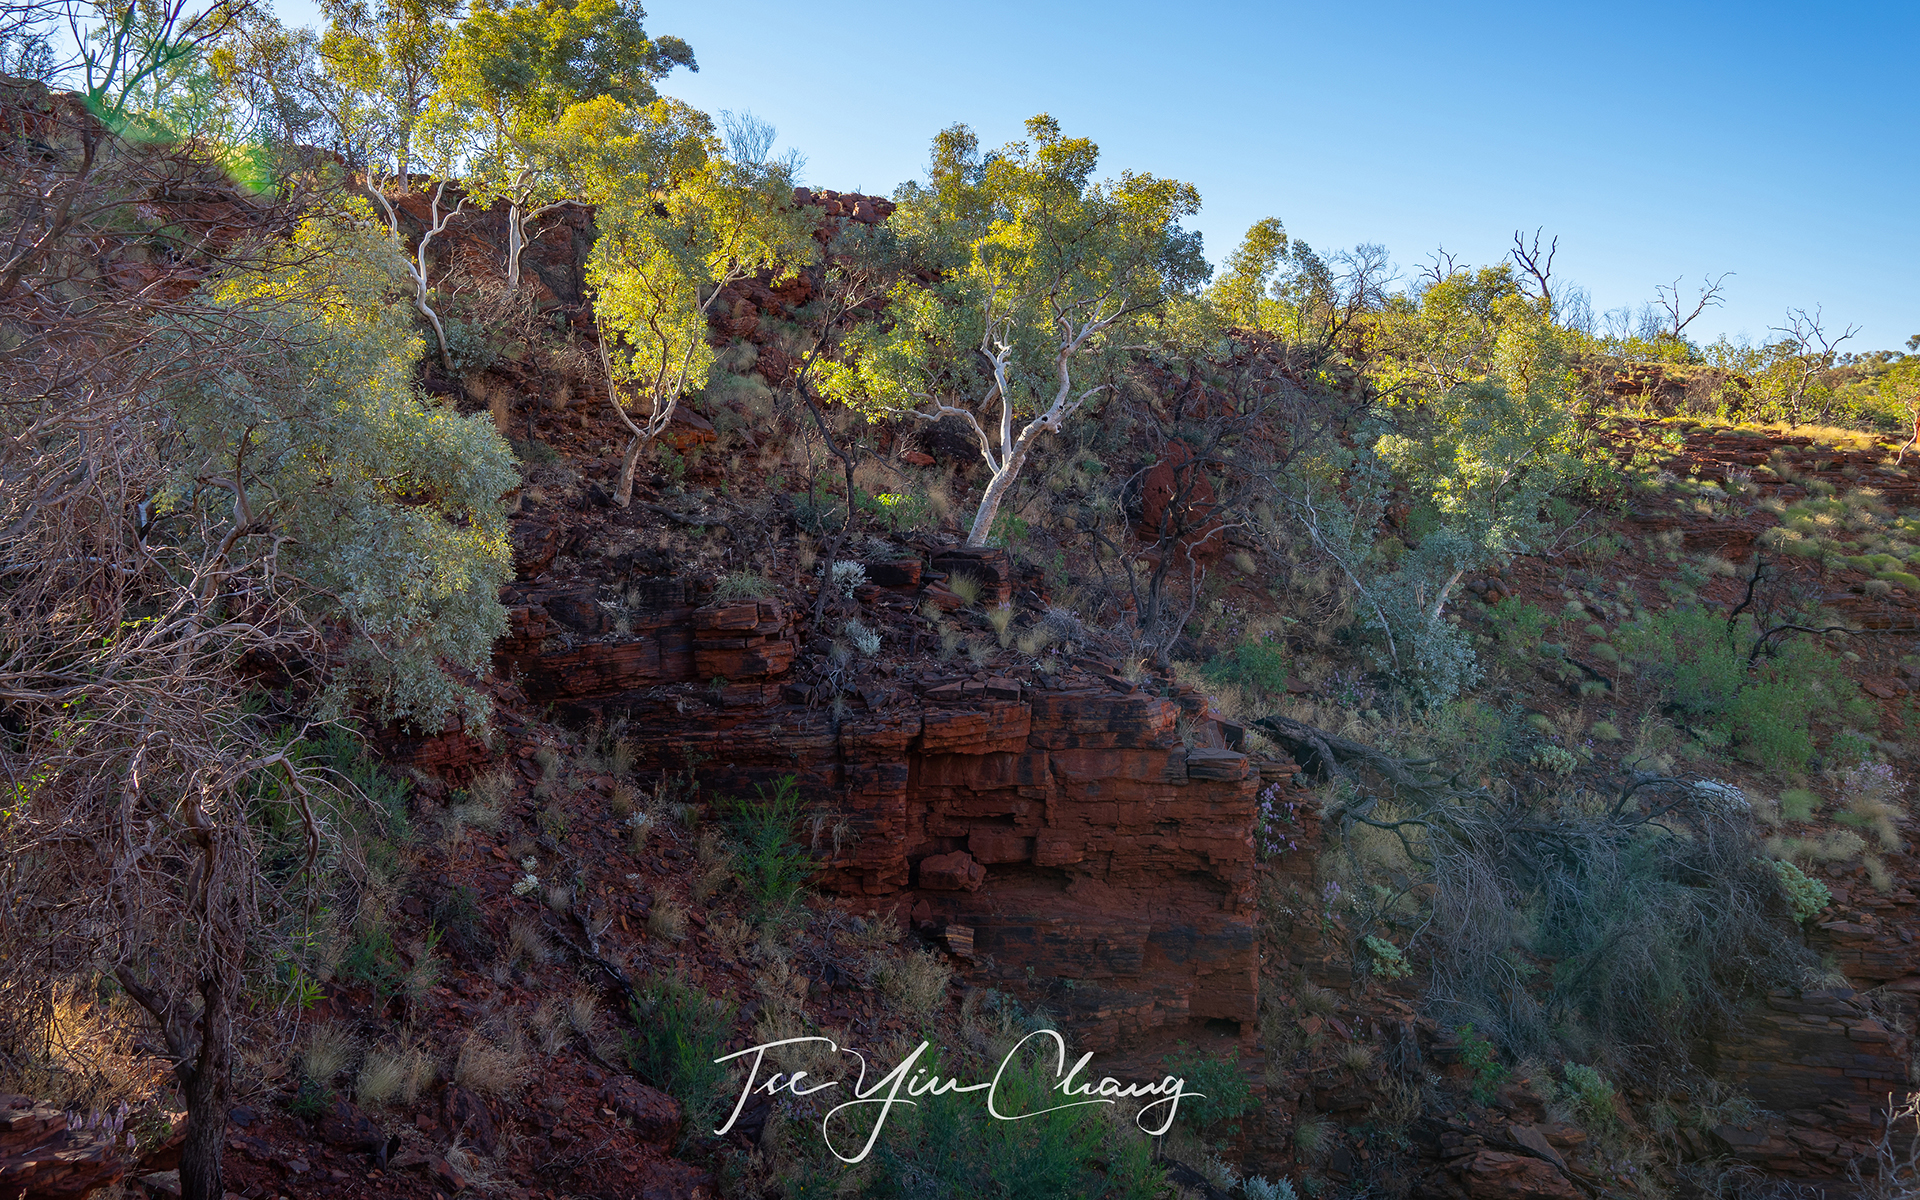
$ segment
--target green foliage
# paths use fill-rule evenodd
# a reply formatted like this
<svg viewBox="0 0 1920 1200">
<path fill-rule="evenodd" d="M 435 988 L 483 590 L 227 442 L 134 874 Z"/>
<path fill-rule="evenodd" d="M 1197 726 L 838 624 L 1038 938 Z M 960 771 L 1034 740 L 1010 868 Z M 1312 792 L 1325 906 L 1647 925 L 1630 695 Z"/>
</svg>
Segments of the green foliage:
<svg viewBox="0 0 1920 1200">
<path fill-rule="evenodd" d="M 316 1120 L 330 1109 L 335 1098 L 332 1090 L 323 1084 L 302 1075 L 295 1097 L 288 1103 L 288 1110 L 292 1115 L 308 1121 Z"/>
<path fill-rule="evenodd" d="M 334 117 L 358 167 L 379 168 L 390 162 L 395 175 L 408 175 L 419 161 L 418 129 L 438 84 L 438 75 L 454 29 L 448 19 L 457 9 L 452 0 L 383 0 L 377 4 L 328 0 L 321 6 L 331 20 L 318 48 L 334 100 Z"/>
<path fill-rule="evenodd" d="M 757 802 L 736 801 L 729 816 L 732 829 L 741 846 L 735 861 L 737 877 L 761 919 L 785 913 L 797 901 L 804 883 L 818 866 L 796 834 L 802 805 L 796 776 L 788 775 L 775 780 L 771 794 L 756 784 Z"/>
<path fill-rule="evenodd" d="M 1385 636 L 1391 667 L 1398 681 L 1428 706 L 1443 704 L 1479 681 L 1482 671 L 1466 634 L 1444 619 L 1444 606 L 1455 584 L 1481 552 L 1466 536 L 1451 528 L 1431 533 L 1418 548 L 1402 557 L 1395 571 L 1368 584 L 1373 603 L 1368 611 L 1368 626 Z"/>
<path fill-rule="evenodd" d="M 720 600 L 742 600 L 763 598 L 773 594 L 775 589 L 761 572 L 740 570 L 725 573 L 715 587 L 714 598 Z"/>
<path fill-rule="evenodd" d="M 337 967 L 337 977 L 348 982 L 368 985 L 381 1001 L 394 994 L 404 974 L 391 934 L 385 926 L 377 926 L 355 939 Z"/>
<path fill-rule="evenodd" d="M 1151 1200 L 1164 1192 L 1163 1169 L 1153 1165 L 1149 1138 L 1107 1119 L 1099 1105 L 1041 1111 L 1062 1104 L 1048 1054 L 1016 1058 L 1001 1079 L 994 1103 L 1002 1113 L 1039 1113 L 1022 1121 L 996 1120 L 958 1097 L 924 1098 L 912 1112 L 893 1118 L 875 1153 L 883 1169 L 864 1195 L 891 1200 L 944 1200 L 951 1197 L 993 1197 L 1008 1200 L 1045 1200 L 1065 1196 L 1128 1200 Z M 947 1074 L 936 1059 L 928 1070 Z"/>
<path fill-rule="evenodd" d="M 1041 434 L 1057 433 L 1077 410 L 1109 389 L 1106 381 L 1126 357 L 1129 334 L 1149 312 L 1188 290 L 1207 273 L 1197 240 L 1177 224 L 1198 208 L 1198 195 L 1190 185 L 1132 172 L 1105 183 L 1092 180 L 1099 149 L 1088 139 L 1064 137 L 1054 119 L 1042 115 L 1027 122 L 1028 139 L 983 156 L 973 131 L 958 125 L 936 137 L 930 185 L 906 185 L 889 226 L 937 283 L 904 282 L 889 294 L 888 321 L 861 324 L 848 338 L 843 360 L 822 367 L 827 393 L 871 419 L 909 411 L 965 414 L 986 456 L 991 476 L 967 539 L 972 546 L 986 543 L 995 527 L 1001 501 Z"/>
<path fill-rule="evenodd" d="M 1814 723 L 1848 719 L 1858 714 L 1863 703 L 1842 662 L 1814 638 L 1797 638 L 1783 642 L 1748 667 L 1748 650 L 1755 633 L 1744 617 L 1730 631 L 1725 617 L 1691 606 L 1641 618 L 1619 630 L 1615 640 L 1628 656 L 1646 666 L 1654 679 L 1664 687 L 1670 704 L 1681 716 L 1729 739 L 1744 757 L 1774 772 L 1802 771 L 1815 750 Z"/>
<path fill-rule="evenodd" d="M 1562 776 L 1569 776 L 1579 766 L 1579 759 L 1574 753 L 1561 746 L 1550 744 L 1544 744 L 1535 748 L 1530 758 L 1530 763 Z"/>
<path fill-rule="evenodd" d="M 158 514 L 195 506 L 242 507 L 256 535 L 281 535 L 279 570 L 297 575 L 310 589 L 310 608 L 346 635 L 328 705 L 337 713 L 354 693 L 371 699 L 376 721 L 404 718 L 436 731 L 456 711 L 480 722 L 489 709 L 483 694 L 452 680 L 443 664 L 484 676 L 494 640 L 506 630 L 497 590 L 513 573 L 502 497 L 519 484 L 509 453 L 487 416 L 466 417 L 420 400 L 411 381 L 421 349 L 406 309 L 389 299 L 405 275 L 386 240 L 342 221 L 310 220 L 297 228 L 290 248 L 298 265 L 271 272 L 240 272 L 208 285 L 214 320 L 245 324 L 256 340 L 219 372 L 195 373 L 167 387 L 181 463 L 154 501 Z M 210 491 L 202 480 L 209 461 L 238 474 L 234 486 Z M 187 339 L 213 332 L 184 317 L 164 335 Z"/>
<path fill-rule="evenodd" d="M 1020 545 L 1028 539 L 1031 531 L 1031 524 L 1011 511 L 1004 511 L 995 517 L 987 540 L 990 545 L 1008 547 Z"/>
<path fill-rule="evenodd" d="M 432 104 L 431 123 L 445 156 L 465 158 L 464 178 L 475 200 L 484 205 L 504 196 L 518 209 L 568 199 L 587 200 L 575 159 L 591 149 L 605 153 L 605 144 L 588 148 L 575 136 L 584 117 L 574 107 L 598 105 L 624 112 L 644 110 L 658 99 L 654 84 L 677 66 L 694 67 L 692 51 L 677 37 L 649 38 L 642 27 L 643 9 L 613 0 L 541 0 L 506 3 L 482 0 L 454 33 L 441 70 L 442 85 Z"/>
<path fill-rule="evenodd" d="M 924 493 L 915 488 L 905 492 L 864 495 L 857 500 L 859 508 L 883 519 L 889 531 L 914 530 L 923 527 L 931 512 L 930 502 Z"/>
<path fill-rule="evenodd" d="M 650 108 L 637 133 L 612 136 L 587 129 L 580 136 L 595 145 L 631 144 L 629 162 L 614 162 L 583 189 L 595 199 L 598 235 L 585 268 L 597 314 L 610 343 L 606 351 L 612 373 L 650 402 L 650 415 L 623 471 L 619 503 L 626 503 L 634 453 L 662 431 L 690 381 L 707 379 L 715 354 L 708 342 L 708 314 L 729 283 L 765 269 L 777 284 L 790 279 L 819 257 L 814 212 L 792 204 L 792 181 L 785 166 L 726 154 L 699 114 L 660 101 Z M 663 169 L 652 145 L 663 138 L 676 148 Z M 647 122 L 671 132 L 650 139 Z"/>
<path fill-rule="evenodd" d="M 1532 603 L 1508 595 L 1491 607 L 1496 633 L 1501 643 L 1520 653 L 1527 653 L 1540 644 L 1550 620 L 1548 614 Z"/>
<path fill-rule="evenodd" d="M 1491 1103 L 1501 1085 L 1510 1077 L 1510 1071 L 1500 1060 L 1498 1051 L 1492 1043 L 1477 1033 L 1473 1024 L 1468 1023 L 1458 1027 L 1461 1061 L 1472 1073 L 1471 1094 L 1474 1100 L 1482 1105 Z"/>
<path fill-rule="evenodd" d="M 448 349 L 447 365 L 458 375 L 475 375 L 493 365 L 502 357 L 503 347 L 483 324 L 451 316 L 443 318 Z"/>
<path fill-rule="evenodd" d="M 1783 818 L 1790 821 L 1806 821 L 1811 819 L 1820 802 L 1817 794 L 1804 788 L 1790 788 L 1783 790 L 1779 798 L 1780 811 Z"/>
<path fill-rule="evenodd" d="M 736 1014 L 736 1005 L 707 996 L 677 972 L 652 978 L 645 986 L 632 1014 L 639 1033 L 626 1041 L 629 1064 L 645 1080 L 678 1098 L 685 1108 L 687 1138 L 704 1136 L 716 1128 L 727 1110 L 728 1066 L 713 1061 L 722 1054 Z"/>
<path fill-rule="evenodd" d="M 329 728 L 317 743 L 309 743 L 315 759 L 323 763 L 367 801 L 367 810 L 377 822 L 373 827 L 383 841 L 396 846 L 408 844 L 413 836 L 407 803 L 413 787 L 409 781 L 388 774 L 362 741 L 338 726 Z"/>
<path fill-rule="evenodd" d="M 1243 643 L 1216 657 L 1201 668 L 1202 675 L 1212 682 L 1250 688 L 1269 696 L 1277 696 L 1284 692 L 1289 668 L 1289 660 L 1284 641 L 1270 630 L 1261 635 Z"/>
<path fill-rule="evenodd" d="M 1806 875 L 1798 866 L 1784 859 L 1776 859 L 1772 864 L 1791 905 L 1795 920 L 1802 923 L 1812 920 L 1831 904 L 1832 898 L 1829 888 L 1822 882 Z"/>
<path fill-rule="evenodd" d="M 1256 1101 L 1235 1049 L 1223 1057 L 1211 1056 L 1181 1043 L 1168 1065 L 1169 1072 L 1186 1080 L 1188 1091 L 1204 1097 L 1183 1101 L 1180 1113 L 1203 1139 L 1217 1145 L 1236 1138 L 1240 1132 L 1239 1119 L 1256 1108 Z"/>
<path fill-rule="evenodd" d="M 1562 1064 L 1562 1076 L 1565 1086 L 1565 1097 L 1588 1128 L 1604 1130 L 1614 1128 L 1619 1121 L 1614 1088 L 1596 1068 L 1586 1065 L 1569 1062 Z"/>
<path fill-rule="evenodd" d="M 1379 978 L 1391 981 L 1411 975 L 1411 969 L 1399 947 L 1390 941 L 1373 935 L 1369 935 L 1362 939 L 1371 961 L 1372 973 Z"/>
</svg>

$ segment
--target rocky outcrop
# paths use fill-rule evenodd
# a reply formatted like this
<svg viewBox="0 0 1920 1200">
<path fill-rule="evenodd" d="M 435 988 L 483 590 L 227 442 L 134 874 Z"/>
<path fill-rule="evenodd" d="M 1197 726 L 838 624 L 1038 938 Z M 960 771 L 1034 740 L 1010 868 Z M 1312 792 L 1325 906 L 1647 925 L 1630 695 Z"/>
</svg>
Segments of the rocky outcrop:
<svg viewBox="0 0 1920 1200">
<path fill-rule="evenodd" d="M 734 796 L 789 773 L 841 838 L 822 837 L 823 885 L 892 910 L 967 951 L 977 979 L 1024 992 L 1041 988 L 1087 1049 L 1112 1049 L 1145 1031 L 1207 1018 L 1251 1029 L 1257 1006 L 1253 824 L 1261 773 L 1206 713 L 1203 696 L 1161 696 L 1112 675 L 1111 665 L 1090 661 L 1052 676 L 939 673 L 910 679 L 862 678 L 838 696 L 792 681 L 802 635 L 797 613 L 776 599 L 693 604 L 671 583 L 612 601 L 586 586 L 533 583 L 509 587 L 510 633 L 496 646 L 496 667 L 523 687 L 530 701 L 644 728 L 643 764 L 672 769 L 694 760 L 708 789 Z M 1012 586 L 1003 551 L 948 551 L 931 556 L 928 580 L 966 570 L 982 583 L 982 603 L 1005 598 Z M 1267 763 L 1270 780 L 1291 781 L 1293 766 Z M 901 570 L 899 592 L 910 592 L 922 572 Z"/>
<path fill-rule="evenodd" d="M 117 1136 L 106 1128 L 71 1128 L 68 1113 L 27 1096 L 0 1095 L 0 1195 L 10 1200 L 67 1200 L 82 1197 L 121 1181 L 129 1166 L 114 1144 Z"/>
<path fill-rule="evenodd" d="M 1851 988 L 1807 989 L 1779 988 L 1711 1046 L 1705 1064 L 1716 1078 L 1744 1089 L 1762 1113 L 1746 1121 L 1722 1121 L 1704 1132 L 1681 1129 L 1676 1134 L 1698 1158 L 1725 1154 L 1771 1173 L 1794 1178 L 1829 1178 L 1843 1176 L 1847 1164 L 1866 1156 L 1884 1118 L 1889 1094 L 1907 1090 L 1911 1047 L 1907 1036 L 1882 1021 Z"/>
</svg>

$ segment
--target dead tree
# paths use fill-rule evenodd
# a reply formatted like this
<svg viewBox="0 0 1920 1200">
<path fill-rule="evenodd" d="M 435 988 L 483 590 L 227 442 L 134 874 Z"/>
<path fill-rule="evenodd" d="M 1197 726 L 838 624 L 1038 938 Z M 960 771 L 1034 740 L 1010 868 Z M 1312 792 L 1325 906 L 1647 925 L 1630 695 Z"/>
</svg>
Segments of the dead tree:
<svg viewBox="0 0 1920 1200">
<path fill-rule="evenodd" d="M 1692 310 L 1683 316 L 1684 302 L 1681 298 L 1679 277 L 1669 285 L 1656 286 L 1658 302 L 1667 315 L 1667 328 L 1663 331 L 1675 339 L 1682 338 L 1685 329 L 1708 309 L 1724 303 L 1723 283 L 1733 272 L 1728 272 L 1704 282 Z"/>
<path fill-rule="evenodd" d="M 1555 309 L 1550 281 L 1553 260 L 1557 253 L 1557 235 L 1553 238 L 1543 254 L 1540 244 L 1542 229 L 1537 228 L 1529 243 L 1520 230 L 1513 233 L 1513 248 L 1509 253 L 1515 264 L 1535 280 L 1543 309 L 1550 314 Z"/>
</svg>

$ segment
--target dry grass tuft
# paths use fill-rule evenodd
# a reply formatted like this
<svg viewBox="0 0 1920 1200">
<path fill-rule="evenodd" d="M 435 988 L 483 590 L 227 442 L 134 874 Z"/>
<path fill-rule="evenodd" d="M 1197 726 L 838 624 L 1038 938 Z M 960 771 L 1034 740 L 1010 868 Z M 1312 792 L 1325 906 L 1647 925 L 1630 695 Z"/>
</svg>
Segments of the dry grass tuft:
<svg viewBox="0 0 1920 1200">
<path fill-rule="evenodd" d="M 907 954 L 894 961 L 881 964 L 875 971 L 875 978 L 884 994 L 896 1010 L 919 1016 L 929 1015 L 944 1002 L 953 972 L 951 967 L 930 951 L 923 950 Z"/>
<path fill-rule="evenodd" d="M 515 1024 L 507 1023 L 491 1035 L 480 1029 L 470 1032 L 462 1045 L 453 1072 L 454 1081 L 462 1087 L 484 1094 L 505 1098 L 515 1097 L 526 1084 L 527 1053 L 521 1033 Z"/>
<path fill-rule="evenodd" d="M 432 1082 L 437 1072 L 434 1061 L 417 1046 L 401 1049 L 379 1049 L 368 1053 L 356 1077 L 354 1092 L 356 1100 L 364 1106 L 379 1107 L 396 1101 L 403 1107 L 412 1106 Z"/>
<path fill-rule="evenodd" d="M 591 1040 L 599 1024 L 600 997 L 589 986 L 582 984 L 575 989 L 567 1003 L 567 1020 L 573 1031 L 582 1037 Z"/>
<path fill-rule="evenodd" d="M 961 572 L 952 574 L 947 581 L 947 589 L 960 598 L 966 607 L 972 607 L 978 600 L 982 591 L 982 583 L 978 577 L 968 573 Z"/>
<path fill-rule="evenodd" d="M 1001 649 L 1009 648 L 1013 641 L 1012 624 L 1013 610 L 1009 604 L 1001 604 L 987 611 L 988 622 L 995 634 Z"/>
<path fill-rule="evenodd" d="M 535 922 L 525 916 L 516 916 L 509 923 L 509 961 L 531 967 L 541 965 L 548 961 L 550 951 L 544 936 Z"/>
<path fill-rule="evenodd" d="M 557 1053 L 564 1048 L 568 1040 L 570 1031 L 563 1008 L 557 1001 L 550 997 L 542 1000 L 531 1015 L 530 1021 L 538 1040 L 539 1047 L 543 1053 L 550 1055 Z"/>
<path fill-rule="evenodd" d="M 1330 990 L 1306 982 L 1296 992 L 1296 1000 L 1301 1010 L 1310 1015 L 1325 1017 L 1333 1015 L 1339 1009 L 1338 995 Z"/>
<path fill-rule="evenodd" d="M 316 1084 L 325 1085 L 335 1076 L 350 1067 L 358 1052 L 358 1045 L 348 1030 L 336 1024 L 330 1023 L 313 1027 L 301 1056 L 301 1072 Z"/>
<path fill-rule="evenodd" d="M 661 900 L 654 905 L 648 919 L 649 934 L 677 943 L 686 939 L 688 921 L 686 908 L 670 900 Z"/>
</svg>

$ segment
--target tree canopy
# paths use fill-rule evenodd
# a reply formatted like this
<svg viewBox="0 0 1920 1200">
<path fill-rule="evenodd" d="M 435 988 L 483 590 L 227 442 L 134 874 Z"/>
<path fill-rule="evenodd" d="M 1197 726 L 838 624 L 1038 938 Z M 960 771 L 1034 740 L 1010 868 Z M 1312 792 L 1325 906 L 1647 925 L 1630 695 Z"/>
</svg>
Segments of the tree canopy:
<svg viewBox="0 0 1920 1200">
<path fill-rule="evenodd" d="M 957 125 L 935 138 L 928 184 L 904 187 L 893 222 L 906 248 L 937 276 L 932 283 L 903 282 L 889 295 L 889 321 L 862 329 L 849 339 L 847 361 L 825 375 L 828 392 L 872 419 L 895 413 L 931 420 L 953 415 L 967 423 L 991 475 L 967 537 L 972 546 L 986 543 L 1001 501 L 1041 434 L 1057 432 L 1090 401 L 1112 387 L 1112 376 L 1142 318 L 1197 287 L 1208 275 L 1198 236 L 1179 224 L 1199 209 L 1199 194 L 1189 183 L 1131 172 L 1097 182 L 1098 147 L 1088 138 L 1067 138 L 1052 118 L 1041 114 L 1027 122 L 1027 137 L 984 156 L 971 129 Z"/>
</svg>

